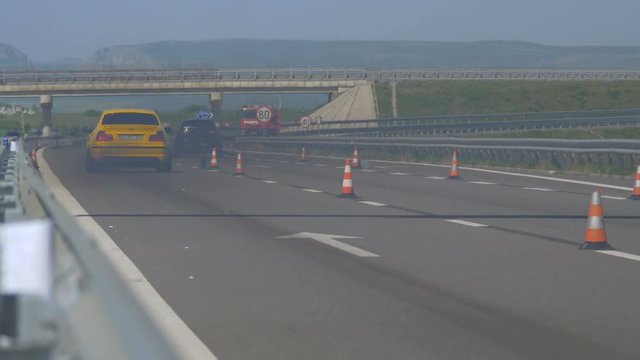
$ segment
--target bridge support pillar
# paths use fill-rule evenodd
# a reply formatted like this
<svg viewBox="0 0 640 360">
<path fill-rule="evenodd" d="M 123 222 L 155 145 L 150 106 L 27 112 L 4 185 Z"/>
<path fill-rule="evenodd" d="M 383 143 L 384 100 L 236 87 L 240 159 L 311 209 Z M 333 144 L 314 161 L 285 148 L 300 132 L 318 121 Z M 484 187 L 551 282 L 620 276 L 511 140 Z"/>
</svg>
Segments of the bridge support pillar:
<svg viewBox="0 0 640 360">
<path fill-rule="evenodd" d="M 221 92 L 212 92 L 209 97 L 209 101 L 211 106 L 211 111 L 214 117 L 214 121 L 221 123 L 222 119 L 221 118 L 221 107 L 223 99 L 223 93 Z"/>
<path fill-rule="evenodd" d="M 391 82 L 390 84 L 391 94 L 391 98 L 392 114 L 393 118 L 398 118 L 397 99 L 397 83 L 395 82 Z"/>
<path fill-rule="evenodd" d="M 52 114 L 53 100 L 51 95 L 41 95 L 40 98 L 40 105 L 42 112 L 42 136 L 45 137 L 51 136 L 50 135 L 52 123 Z"/>
</svg>

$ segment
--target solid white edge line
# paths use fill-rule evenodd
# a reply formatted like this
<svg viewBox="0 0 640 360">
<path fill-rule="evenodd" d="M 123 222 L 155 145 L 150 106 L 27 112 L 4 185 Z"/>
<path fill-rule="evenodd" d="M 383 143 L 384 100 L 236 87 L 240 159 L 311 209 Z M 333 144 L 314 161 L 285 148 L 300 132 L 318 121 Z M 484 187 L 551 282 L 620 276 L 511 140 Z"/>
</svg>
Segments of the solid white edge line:
<svg viewBox="0 0 640 360">
<path fill-rule="evenodd" d="M 497 183 L 492 182 L 476 181 L 470 181 L 469 183 L 473 184 L 486 185 L 497 185 Z"/>
<path fill-rule="evenodd" d="M 466 170 L 489 173 L 521 177 L 525 177 L 544 180 L 569 183 L 583 185 L 620 190 L 629 191 L 634 190 L 630 187 L 626 187 L 606 184 L 586 181 L 556 178 L 538 175 L 528 174 L 495 170 L 466 167 L 460 167 L 461 170 Z M 370 160 L 371 162 L 395 164 L 415 165 L 418 166 L 435 167 L 450 168 L 450 165 L 435 164 L 429 163 L 404 162 L 400 161 L 381 160 Z M 252 152 L 257 153 L 276 155 L 297 156 L 293 154 L 272 152 Z M 334 159 L 345 160 L 341 157 L 317 156 L 310 156 L 311 157 L 329 159 Z"/>
<path fill-rule="evenodd" d="M 427 177 L 424 178 L 428 179 L 441 180 L 445 180 L 445 178 L 443 177 L 434 176 L 431 176 Z"/>
<path fill-rule="evenodd" d="M 458 224 L 467 226 L 472 227 L 488 227 L 488 225 L 476 223 L 458 219 L 446 219 L 445 221 Z"/>
<path fill-rule="evenodd" d="M 79 225 L 95 239 L 98 246 L 141 304 L 143 308 L 147 310 L 150 318 L 165 335 L 165 339 L 171 343 L 181 359 L 200 359 L 217 360 L 216 356 L 211 351 L 173 310 L 153 287 L 142 273 L 92 217 L 84 216 L 75 218 Z M 47 164 L 42 153 L 44 148 L 37 152 L 38 162 L 43 180 L 59 202 L 72 216 L 89 215 L 86 211 L 64 186 Z"/>
<path fill-rule="evenodd" d="M 389 173 L 389 175 L 403 176 L 407 176 L 411 174 L 408 173 L 400 172 L 392 172 L 394 173 Z"/>
<path fill-rule="evenodd" d="M 388 206 L 389 205 L 373 201 L 359 201 L 359 203 L 360 203 L 373 206 L 382 207 Z"/>
<path fill-rule="evenodd" d="M 603 254 L 617 257 L 626 259 L 640 262 L 640 256 L 638 255 L 623 252 L 614 250 L 596 250 L 596 252 Z"/>
</svg>

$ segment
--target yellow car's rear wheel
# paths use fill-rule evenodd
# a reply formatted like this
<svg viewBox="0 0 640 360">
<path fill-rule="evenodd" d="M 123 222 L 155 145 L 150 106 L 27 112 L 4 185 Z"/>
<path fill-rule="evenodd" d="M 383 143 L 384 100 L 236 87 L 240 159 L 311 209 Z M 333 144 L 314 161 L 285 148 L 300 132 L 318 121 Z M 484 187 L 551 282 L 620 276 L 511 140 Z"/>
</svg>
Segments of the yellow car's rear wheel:
<svg viewBox="0 0 640 360">
<path fill-rule="evenodd" d="M 157 171 L 160 172 L 171 172 L 172 170 L 172 161 L 171 157 L 167 157 L 166 160 L 160 162 L 156 168 Z"/>
</svg>

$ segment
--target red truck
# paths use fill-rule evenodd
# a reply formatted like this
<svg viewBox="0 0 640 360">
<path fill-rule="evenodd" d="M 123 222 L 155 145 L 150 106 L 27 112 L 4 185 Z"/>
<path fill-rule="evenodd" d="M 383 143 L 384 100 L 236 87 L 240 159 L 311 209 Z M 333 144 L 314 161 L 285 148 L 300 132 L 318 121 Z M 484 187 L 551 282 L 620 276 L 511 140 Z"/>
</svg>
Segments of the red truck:
<svg viewBox="0 0 640 360">
<path fill-rule="evenodd" d="M 265 136 L 267 135 L 274 136 L 279 134 L 281 125 L 281 114 L 280 110 L 272 106 L 254 105 L 248 106 L 246 105 L 242 107 L 240 115 L 240 136 L 252 135 Z"/>
</svg>

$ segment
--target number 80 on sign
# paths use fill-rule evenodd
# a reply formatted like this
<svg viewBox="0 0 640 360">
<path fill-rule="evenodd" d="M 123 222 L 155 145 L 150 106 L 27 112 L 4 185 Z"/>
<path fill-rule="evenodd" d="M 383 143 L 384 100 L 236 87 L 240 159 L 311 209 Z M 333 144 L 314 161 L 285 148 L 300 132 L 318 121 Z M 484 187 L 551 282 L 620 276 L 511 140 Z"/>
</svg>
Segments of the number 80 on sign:
<svg viewBox="0 0 640 360">
<path fill-rule="evenodd" d="M 268 107 L 260 107 L 257 111 L 256 115 L 258 120 L 262 122 L 267 122 L 271 120 L 272 116 L 272 110 Z"/>
</svg>

